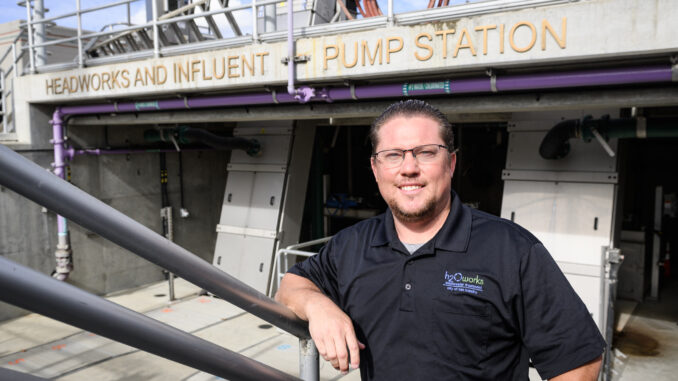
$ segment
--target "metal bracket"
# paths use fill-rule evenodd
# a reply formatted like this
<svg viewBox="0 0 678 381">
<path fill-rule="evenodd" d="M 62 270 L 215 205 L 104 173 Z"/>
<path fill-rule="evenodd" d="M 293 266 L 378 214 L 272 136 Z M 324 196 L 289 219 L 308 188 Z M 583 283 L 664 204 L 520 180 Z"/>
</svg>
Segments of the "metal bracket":
<svg viewBox="0 0 678 381">
<path fill-rule="evenodd" d="M 636 120 L 636 137 L 639 138 L 643 139 L 647 138 L 647 122 L 646 118 L 642 117 L 637 117 Z"/>
<path fill-rule="evenodd" d="M 305 63 L 311 60 L 311 56 L 309 55 L 301 55 L 299 56 L 295 56 L 294 58 L 294 62 L 297 63 Z M 286 65 L 289 63 L 289 57 L 283 57 L 281 60 L 282 63 Z"/>
<path fill-rule="evenodd" d="M 596 129 L 593 127 L 591 127 L 590 130 L 600 144 L 610 157 L 614 157 L 615 153 L 609 145 Z"/>
<path fill-rule="evenodd" d="M 492 68 L 486 70 L 486 74 L 490 77 L 490 84 L 491 90 L 493 93 L 497 93 L 498 91 L 497 86 L 496 88 L 496 83 L 497 77 L 496 79 L 496 74 Z"/>
<path fill-rule="evenodd" d="M 609 248 L 606 250 L 607 256 L 607 260 L 609 263 L 616 264 L 622 263 L 624 259 L 624 257 L 621 253 L 620 249 L 618 248 Z"/>
</svg>

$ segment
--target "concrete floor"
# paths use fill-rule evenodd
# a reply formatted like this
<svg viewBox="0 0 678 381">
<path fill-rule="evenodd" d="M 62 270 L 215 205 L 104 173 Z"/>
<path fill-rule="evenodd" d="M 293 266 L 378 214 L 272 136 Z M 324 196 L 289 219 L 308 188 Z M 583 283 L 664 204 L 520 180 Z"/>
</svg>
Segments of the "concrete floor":
<svg viewBox="0 0 678 381">
<path fill-rule="evenodd" d="M 58 381 L 101 380 L 117 380 L 138 381 L 157 380 L 214 381 L 222 379 L 136 349 L 35 314 L 0 323 L 0 367 Z M 178 278 L 175 287 L 178 301 L 169 304 L 167 297 L 167 283 L 163 282 L 107 297 L 112 301 L 237 352 L 294 375 L 298 375 L 298 339 L 217 298 L 199 295 L 200 289 Z M 620 324 L 614 345 L 618 354 L 613 369 L 613 381 L 675 380 L 678 359 L 678 280 L 664 285 L 658 302 L 647 302 L 637 305 L 620 303 L 624 308 L 618 320 L 627 324 Z M 356 381 L 360 379 L 358 370 L 343 376 L 326 362 L 321 361 L 321 380 Z M 535 372 L 531 372 L 531 379 L 539 379 Z"/>
<path fill-rule="evenodd" d="M 658 301 L 646 301 L 637 305 L 627 323 L 620 332 L 615 335 L 614 347 L 619 352 L 613 368 L 614 376 L 613 380 L 628 381 L 666 381 L 678 379 L 678 316 L 678 276 L 674 275 L 671 279 L 662 284 Z"/>
</svg>

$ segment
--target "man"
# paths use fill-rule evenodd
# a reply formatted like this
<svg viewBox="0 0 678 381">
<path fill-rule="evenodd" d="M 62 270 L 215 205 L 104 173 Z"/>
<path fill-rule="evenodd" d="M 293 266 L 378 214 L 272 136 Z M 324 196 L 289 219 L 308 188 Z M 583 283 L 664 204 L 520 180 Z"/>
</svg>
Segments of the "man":
<svg viewBox="0 0 678 381">
<path fill-rule="evenodd" d="M 456 162 L 451 126 L 443 114 L 423 101 L 409 100 L 391 105 L 373 124 L 371 132 L 373 151 L 371 166 L 381 194 L 390 208 L 384 214 L 359 223 L 340 232 L 315 256 L 293 267 L 284 277 L 276 298 L 309 323 L 310 332 L 321 356 L 342 372 L 360 366 L 362 380 L 526 380 L 530 358 L 542 377 L 557 380 L 596 380 L 599 371 L 604 342 L 588 312 L 546 250 L 533 235 L 511 222 L 464 206 L 450 187 Z"/>
</svg>

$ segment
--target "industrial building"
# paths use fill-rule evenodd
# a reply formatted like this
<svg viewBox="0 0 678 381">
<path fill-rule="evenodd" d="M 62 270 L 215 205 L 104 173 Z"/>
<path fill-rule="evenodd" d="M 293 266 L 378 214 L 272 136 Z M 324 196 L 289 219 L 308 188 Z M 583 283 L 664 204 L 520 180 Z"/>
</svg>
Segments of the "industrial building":
<svg viewBox="0 0 678 381">
<path fill-rule="evenodd" d="M 672 249 L 678 247 L 678 179 L 674 165 L 678 160 L 678 2 L 667 0 L 511 0 L 403 2 L 388 0 L 201 1 L 125 0 L 81 8 L 78 0 L 68 14 L 50 14 L 44 0 L 25 1 L 26 20 L 0 24 L 0 86 L 2 93 L 0 133 L 0 237 L 0 285 L 17 284 L 9 276 L 19 274 L 44 286 L 70 285 L 91 294 L 121 299 L 130 289 L 154 300 L 148 303 L 126 298 L 128 307 L 186 331 L 198 327 L 163 315 L 164 309 L 186 310 L 183 320 L 192 318 L 190 311 L 226 302 L 200 329 L 235 319 L 250 325 L 258 317 L 274 324 L 283 316 L 282 332 L 261 340 L 230 348 L 269 365 L 308 380 L 318 367 L 304 362 L 306 339 L 302 323 L 256 292 L 272 296 L 285 269 L 310 254 L 340 229 L 383 212 L 386 207 L 371 176 L 368 132 L 371 120 L 397 99 L 423 98 L 446 114 L 454 127 L 458 160 L 452 186 L 465 204 L 519 223 L 542 241 L 586 305 L 608 343 L 601 380 L 633 380 L 644 375 L 671 380 L 671 362 L 678 360 L 678 278 L 671 267 Z M 0 370 L 62 380 L 98 377 L 93 369 L 132 353 L 119 348 L 64 367 L 65 359 L 33 366 L 21 350 L 52 351 L 58 340 L 94 340 L 82 332 L 97 332 L 82 315 L 69 321 L 55 299 L 55 307 L 15 294 L 5 287 L 0 295 Z M 165 349 L 153 353 L 196 369 L 177 379 L 218 379 L 205 374 L 241 379 L 226 365 L 214 368 Z M 44 335 L 27 322 L 33 311 L 79 327 L 46 329 Z M 301 371 L 297 370 L 296 347 L 284 360 L 251 349 L 258 345 L 280 353 L 297 344 L 295 336 L 301 337 Z M 121 373 L 120 379 L 168 379 L 164 372 L 142 364 L 140 373 Z M 11 323 L 37 332 L 35 340 L 17 341 Z M 137 346 L 132 332 L 112 339 L 148 351 L 150 347 Z M 263 315 L 249 310 L 253 298 L 265 304 Z M 146 22 L 132 23 L 132 13 L 143 9 Z M 321 365 L 321 378 L 342 377 Z M 100 19 L 100 29 L 88 30 L 82 24 Z M 118 379 L 114 370 L 102 379 Z"/>
</svg>

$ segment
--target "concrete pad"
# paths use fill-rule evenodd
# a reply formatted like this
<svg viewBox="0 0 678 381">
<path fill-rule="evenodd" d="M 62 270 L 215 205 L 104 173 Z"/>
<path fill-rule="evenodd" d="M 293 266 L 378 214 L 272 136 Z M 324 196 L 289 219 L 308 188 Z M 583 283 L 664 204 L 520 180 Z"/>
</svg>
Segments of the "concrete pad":
<svg viewBox="0 0 678 381">
<path fill-rule="evenodd" d="M 0 356 L 5 356 L 14 353 L 24 351 L 39 345 L 72 335 L 81 331 L 80 329 L 40 315 L 34 314 L 24 316 L 1 323 L 0 326 Z"/>
<path fill-rule="evenodd" d="M 169 300 L 169 286 L 167 281 L 161 281 L 151 285 L 145 286 L 132 290 L 128 290 L 108 295 L 106 298 L 110 301 L 136 311 L 141 312 L 146 312 L 172 303 Z M 196 286 L 181 278 L 177 278 L 174 282 L 175 296 L 177 300 L 196 295 L 202 291 L 200 287 Z"/>
</svg>

